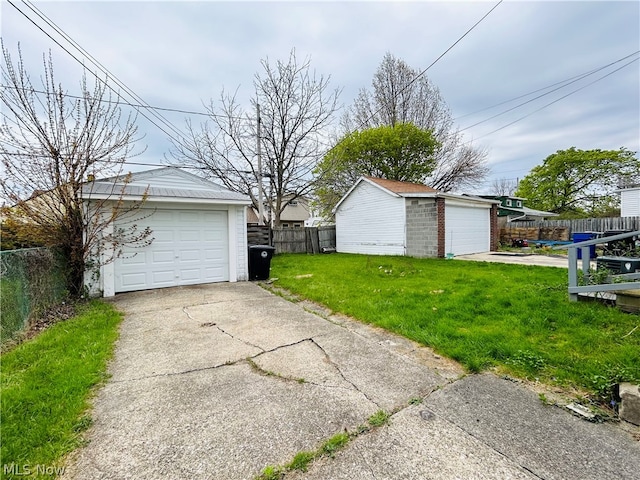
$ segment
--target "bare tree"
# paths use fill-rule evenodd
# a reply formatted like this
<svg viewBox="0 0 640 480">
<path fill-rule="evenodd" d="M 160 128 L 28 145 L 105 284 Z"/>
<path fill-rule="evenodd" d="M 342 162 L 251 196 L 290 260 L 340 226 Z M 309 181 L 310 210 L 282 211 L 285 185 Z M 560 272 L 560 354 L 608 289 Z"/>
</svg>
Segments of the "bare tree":
<svg viewBox="0 0 640 480">
<path fill-rule="evenodd" d="M 518 186 L 518 182 L 514 179 L 501 178 L 499 179 L 494 179 L 491 185 L 490 189 L 490 193 L 494 195 L 501 196 L 512 196 L 516 190 Z"/>
<path fill-rule="evenodd" d="M 403 61 L 387 52 L 373 78 L 371 90 L 362 89 L 353 104 L 342 119 L 342 127 L 348 132 L 386 125 L 394 126 L 398 123 L 411 123 L 425 130 L 429 130 L 440 145 L 434 155 L 437 162 L 435 171 L 423 181 L 436 189 L 444 191 L 459 190 L 466 187 L 474 187 L 480 185 L 488 172 L 488 168 L 485 161 L 486 152 L 475 148 L 465 143 L 462 136 L 454 125 L 450 110 L 437 87 L 425 76 L 410 67 Z"/>
<path fill-rule="evenodd" d="M 255 97 L 251 99 L 252 110 L 246 112 L 234 94 L 221 93 L 217 106 L 212 100 L 207 107 L 210 119 L 197 128 L 187 121 L 187 139 L 175 145 L 174 157 L 204 171 L 206 176 L 218 180 L 231 190 L 250 196 L 254 206 L 258 207 L 258 179 L 268 177 L 267 201 L 275 226 L 280 224 L 280 216 L 288 201 L 305 195 L 311 191 L 311 172 L 325 152 L 324 129 L 329 126 L 338 107 L 339 89 L 329 90 L 330 77 L 318 76 L 310 68 L 310 59 L 299 62 L 293 49 L 286 62 L 278 61 L 273 66 L 267 58 L 261 61 L 263 71 L 254 77 Z M 257 121 L 261 121 L 260 144 L 263 162 L 263 172 L 257 170 Z M 256 117 L 259 104 L 260 118 Z"/>
<path fill-rule="evenodd" d="M 43 245 L 60 247 L 68 268 L 68 289 L 73 296 L 81 295 L 84 289 L 84 275 L 88 266 L 111 261 L 118 255 L 124 244 L 145 245 L 151 241 L 149 229 L 138 229 L 134 221 L 129 227 L 116 229 L 115 234 L 107 238 L 101 234 L 105 227 L 121 219 L 133 220 L 143 202 L 124 202 L 121 192 L 114 191 L 110 199 L 90 202 L 90 183 L 93 178 L 120 174 L 136 140 L 135 116 L 122 117 L 118 99 L 112 97 L 105 82 L 97 81 L 91 89 L 84 75 L 82 80 L 77 98 L 67 94 L 61 85 L 56 85 L 51 54 L 43 58 L 44 68 L 41 87 L 35 88 L 27 72 L 19 48 L 17 65 L 13 64 L 10 54 L 3 44 L 2 84 L 0 98 L 5 107 L 0 132 L 0 160 L 4 169 L 0 184 L 6 204 L 2 214 L 11 217 L 22 238 L 32 236 Z M 108 250 L 114 252 L 107 259 L 103 253 Z"/>
</svg>

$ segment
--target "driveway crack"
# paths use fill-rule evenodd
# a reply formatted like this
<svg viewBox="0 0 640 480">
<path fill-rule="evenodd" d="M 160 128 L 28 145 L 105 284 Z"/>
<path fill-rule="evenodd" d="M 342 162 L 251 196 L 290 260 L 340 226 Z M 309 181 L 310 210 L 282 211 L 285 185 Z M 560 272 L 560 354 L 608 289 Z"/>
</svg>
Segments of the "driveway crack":
<svg viewBox="0 0 640 480">
<path fill-rule="evenodd" d="M 370 402 L 377 406 L 378 408 L 382 408 L 379 404 L 365 392 L 358 387 L 352 380 L 348 379 L 342 371 L 337 363 L 332 360 L 330 356 L 322 346 L 314 339 L 310 337 L 309 341 L 313 343 L 324 355 L 327 362 L 336 369 L 340 376 L 344 381 L 348 383 L 358 392 L 362 395 Z"/>
<path fill-rule="evenodd" d="M 510 457 L 509 455 L 503 452 L 474 433 L 446 417 L 444 413 L 429 406 L 429 410 L 430 410 L 444 421 L 465 433 L 477 441 L 509 462 L 513 462 L 519 467 L 532 475 L 537 479 L 544 480 L 546 477 L 541 476 L 530 468 L 522 464 L 518 459 Z"/>
<path fill-rule="evenodd" d="M 210 366 L 197 368 L 175 372 L 170 372 L 146 375 L 144 376 L 119 380 L 115 380 L 111 379 L 109 383 L 121 383 L 130 382 L 163 377 L 168 377 L 177 376 L 222 368 L 234 365 L 244 361 L 244 359 L 240 359 L 233 361 L 228 361 L 224 363 Z"/>
<path fill-rule="evenodd" d="M 259 349 L 263 354 L 266 350 L 257 345 L 247 341 L 241 338 L 236 337 L 222 328 L 215 322 L 206 322 L 200 326 L 212 326 L 225 335 L 231 338 L 231 339 L 239 341 L 243 343 L 248 346 Z M 191 320 L 196 320 L 189 312 L 186 306 L 181 309 L 187 316 Z"/>
</svg>

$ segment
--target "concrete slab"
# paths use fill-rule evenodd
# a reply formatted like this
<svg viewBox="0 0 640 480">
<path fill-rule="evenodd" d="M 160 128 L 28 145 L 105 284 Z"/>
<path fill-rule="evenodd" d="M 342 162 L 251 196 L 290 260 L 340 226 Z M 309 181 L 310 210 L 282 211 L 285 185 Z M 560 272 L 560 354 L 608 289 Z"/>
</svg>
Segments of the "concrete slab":
<svg viewBox="0 0 640 480">
<path fill-rule="evenodd" d="M 354 335 L 345 329 L 335 328 L 331 333 L 315 339 L 332 363 L 338 366 L 341 376 L 383 410 L 390 411 L 406 406 L 412 398 L 423 396 L 446 384 L 449 381 L 414 360 L 383 348 L 377 343 L 360 336 Z"/>
<path fill-rule="evenodd" d="M 333 363 L 325 352 L 312 338 L 301 342 L 253 357 L 253 361 L 262 369 L 289 378 L 329 387 L 348 389 L 354 389 L 353 384 L 346 380 L 337 365 Z"/>
<path fill-rule="evenodd" d="M 464 255 L 459 255 L 454 257 L 455 260 L 481 261 L 488 262 L 527 265 L 546 266 L 562 268 L 568 268 L 568 260 L 566 256 L 553 256 L 504 252 L 487 252 Z M 595 268 L 595 262 L 592 262 L 594 266 Z"/>
<path fill-rule="evenodd" d="M 118 344 L 118 357 L 111 367 L 111 373 L 115 381 L 129 380 L 159 375 L 167 375 L 208 368 L 240 360 L 263 352 L 261 348 L 231 337 L 215 325 L 190 316 L 186 307 L 179 307 L 155 312 L 142 312 L 131 318 L 123 327 Z"/>
<path fill-rule="evenodd" d="M 620 415 L 621 419 L 635 425 L 640 426 L 640 385 L 625 382 L 619 385 L 619 393 L 621 398 Z"/>
<path fill-rule="evenodd" d="M 286 462 L 299 450 L 313 448 L 324 439 L 345 428 L 352 428 L 378 408 L 355 391 L 324 389 L 314 385 L 287 381 L 257 374 L 247 363 L 213 368 L 208 370 L 122 382 L 111 383 L 104 388 L 96 402 L 94 412 L 95 424 L 89 437 L 90 442 L 67 472 L 68 478 L 87 479 L 173 479 L 202 478 L 227 480 L 252 478 L 268 464 Z"/>
<path fill-rule="evenodd" d="M 510 381 L 487 374 L 470 376 L 437 391 L 424 401 L 426 407 L 530 472 L 538 478 L 553 479 L 601 479 L 606 478 L 629 479 L 637 478 L 640 467 L 640 444 L 629 435 L 608 424 L 595 424 L 569 414 L 561 408 L 543 405 L 539 400 L 536 393 Z"/>
<path fill-rule="evenodd" d="M 345 450 L 338 452 L 334 458 L 324 458 L 314 464 L 308 472 L 291 474 L 291 479 L 302 480 L 359 480 L 382 479 L 407 480 L 524 479 L 538 479 L 498 452 L 439 415 L 432 415 L 426 412 L 424 405 L 416 405 L 407 408 L 392 416 L 390 424 L 372 432 L 358 437 L 351 442 Z"/>
<path fill-rule="evenodd" d="M 396 412 L 390 424 L 359 436 L 333 458 L 325 458 L 313 464 L 307 473 L 288 474 L 286 478 L 331 479 L 576 478 L 633 478 L 640 469 L 640 445 L 630 434 L 612 426 L 586 423 L 564 410 L 542 406 L 536 393 L 490 375 L 463 376 L 461 367 L 408 340 L 343 317 L 314 314 L 249 282 L 177 288 L 115 296 L 114 303 L 126 313 L 110 370 L 112 377 L 96 396 L 93 414 L 94 424 L 87 435 L 89 443 L 69 460 L 64 479 L 125 479 L 202 478 L 226 480 L 253 479 L 267 465 L 287 464 L 301 450 L 313 450 L 332 435 L 365 423 L 379 409 Z M 423 404 L 409 406 L 409 400 L 425 396 Z"/>
<path fill-rule="evenodd" d="M 126 313 L 110 371 L 112 378 L 95 399 L 94 424 L 88 436 L 89 443 L 70 464 L 64 478 L 88 479 L 107 478 L 191 478 L 195 476 L 225 480 L 252 478 L 268 464 L 287 463 L 298 451 L 312 449 L 339 431 L 352 430 L 379 409 L 405 406 L 410 399 L 449 381 L 420 362 L 433 354 L 427 348 L 412 346 L 421 354 L 405 357 L 379 343 L 410 346 L 393 335 L 368 337 L 366 329 L 357 334 L 266 291 L 249 283 L 188 287 L 116 296 L 115 305 Z"/>
</svg>

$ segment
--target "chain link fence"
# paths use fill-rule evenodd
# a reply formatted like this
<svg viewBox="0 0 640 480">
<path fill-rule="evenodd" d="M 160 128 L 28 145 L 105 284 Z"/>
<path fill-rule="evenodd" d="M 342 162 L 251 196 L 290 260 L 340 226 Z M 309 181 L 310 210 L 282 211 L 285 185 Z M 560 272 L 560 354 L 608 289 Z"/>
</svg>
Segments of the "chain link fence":
<svg viewBox="0 0 640 480">
<path fill-rule="evenodd" d="M 13 338 L 26 327 L 30 319 L 45 309 L 62 301 L 67 295 L 65 280 L 65 268 L 61 257 L 54 250 L 46 248 L 33 248 L 29 249 L 13 250 L 0 252 L 0 344 Z"/>
</svg>

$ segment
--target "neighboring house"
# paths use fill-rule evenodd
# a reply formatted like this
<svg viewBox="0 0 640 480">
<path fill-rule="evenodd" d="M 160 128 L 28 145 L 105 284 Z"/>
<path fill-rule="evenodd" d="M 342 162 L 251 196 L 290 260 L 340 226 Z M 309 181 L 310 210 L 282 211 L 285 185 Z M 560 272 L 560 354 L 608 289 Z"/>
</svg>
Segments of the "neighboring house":
<svg viewBox="0 0 640 480">
<path fill-rule="evenodd" d="M 442 257 L 450 253 L 457 255 L 491 251 L 497 249 L 497 201 L 440 192 L 424 185 L 362 176 L 338 203 L 334 210 L 336 223 L 336 247 L 338 252 L 386 255 L 403 255 L 419 257 Z"/>
<path fill-rule="evenodd" d="M 621 210 L 620 217 L 633 217 L 640 216 L 640 185 L 632 185 L 632 186 L 619 190 L 621 197 Z"/>
<path fill-rule="evenodd" d="M 259 225 L 259 215 L 256 208 L 251 206 L 251 207 L 247 208 L 247 224 L 252 226 Z M 263 225 L 268 225 L 268 221 L 265 217 L 263 220 Z"/>
<path fill-rule="evenodd" d="M 529 208 L 524 206 L 525 198 L 501 195 L 481 195 L 480 198 L 488 199 L 492 199 L 500 201 L 500 205 L 498 209 L 498 223 L 500 227 L 507 223 L 521 221 L 541 221 L 553 217 L 560 216 L 555 213 L 542 211 Z"/>
<path fill-rule="evenodd" d="M 101 267 L 97 281 L 91 279 L 92 275 L 87 275 L 87 281 L 92 292 L 102 291 L 105 298 L 122 292 L 206 283 L 244 280 L 248 279 L 246 219 L 246 206 L 250 204 L 248 197 L 228 190 L 216 184 L 176 168 L 166 167 L 132 174 L 128 183 L 124 182 L 125 176 L 93 181 L 83 186 L 83 195 L 88 201 L 108 199 L 124 191 L 123 201 L 139 201 L 147 191 L 147 198 L 143 208 L 133 221 L 143 228 L 147 226 L 151 228 L 153 241 L 147 248 L 125 248 L 124 255 Z M 103 235 L 111 235 L 119 224 L 109 226 Z M 103 252 L 104 258 L 109 258 L 110 252 Z M 132 224 L 130 219 L 123 227 Z"/>
<path fill-rule="evenodd" d="M 291 197 L 286 197 L 282 200 L 287 203 L 280 216 L 280 226 L 284 228 L 304 228 L 306 223 L 310 217 L 310 210 L 308 200 L 303 197 L 298 197 L 294 199 Z"/>
<path fill-rule="evenodd" d="M 299 197 L 294 199 L 290 196 L 282 199 L 286 204 L 280 216 L 280 226 L 284 228 L 303 228 L 307 225 L 311 218 L 309 203 L 307 199 L 303 197 Z M 259 216 L 256 208 L 252 207 L 248 209 L 247 220 L 248 225 L 258 225 Z M 269 225 L 268 214 L 268 204 L 265 204 L 265 217 L 264 224 Z"/>
</svg>

